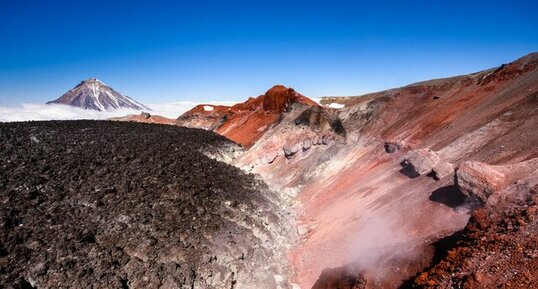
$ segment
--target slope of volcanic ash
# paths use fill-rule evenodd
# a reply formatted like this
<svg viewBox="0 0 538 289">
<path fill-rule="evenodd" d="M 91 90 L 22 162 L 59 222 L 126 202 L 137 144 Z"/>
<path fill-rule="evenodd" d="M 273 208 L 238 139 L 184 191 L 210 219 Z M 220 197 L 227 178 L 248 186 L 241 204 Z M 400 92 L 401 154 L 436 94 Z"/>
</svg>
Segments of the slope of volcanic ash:
<svg viewBox="0 0 538 289">
<path fill-rule="evenodd" d="M 0 123 L 0 288 L 290 288 L 286 274 L 289 270 L 283 253 L 293 238 L 293 225 L 285 203 L 261 182 L 234 167 L 205 156 L 233 152 L 235 145 L 223 137 L 208 131 L 171 126 L 105 121 L 55 121 L 50 122 Z"/>
</svg>

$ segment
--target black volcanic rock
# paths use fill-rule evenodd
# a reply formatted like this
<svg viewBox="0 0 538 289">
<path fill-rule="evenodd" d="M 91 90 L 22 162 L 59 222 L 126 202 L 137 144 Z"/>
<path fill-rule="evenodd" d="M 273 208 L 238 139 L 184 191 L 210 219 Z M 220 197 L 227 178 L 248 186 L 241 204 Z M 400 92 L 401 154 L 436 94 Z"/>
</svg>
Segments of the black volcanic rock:
<svg viewBox="0 0 538 289">
<path fill-rule="evenodd" d="M 251 175 L 246 175 L 239 169 L 205 156 L 223 153 L 236 146 L 225 138 L 208 131 L 171 126 L 109 121 L 53 121 L 49 122 L 0 123 L 0 254 L 0 288 L 277 288 L 290 288 L 285 276 L 287 271 L 283 248 L 292 237 L 293 225 L 279 196 Z"/>
<path fill-rule="evenodd" d="M 98 110 L 98 111 L 122 108 L 141 110 L 151 110 L 150 108 L 116 91 L 102 82 L 95 78 L 90 78 L 89 80 L 83 81 L 75 87 L 54 101 L 47 102 L 47 104 L 65 104 L 86 109 Z"/>
</svg>

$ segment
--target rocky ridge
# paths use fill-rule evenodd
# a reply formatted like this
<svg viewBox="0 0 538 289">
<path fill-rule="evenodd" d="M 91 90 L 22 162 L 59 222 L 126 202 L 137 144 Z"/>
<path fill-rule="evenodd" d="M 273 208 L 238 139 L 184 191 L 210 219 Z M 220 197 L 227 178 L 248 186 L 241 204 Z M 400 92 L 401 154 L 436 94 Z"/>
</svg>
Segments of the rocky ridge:
<svg viewBox="0 0 538 289">
<path fill-rule="evenodd" d="M 155 115 L 151 114 L 148 112 L 143 112 L 137 115 L 135 114 L 119 117 L 111 118 L 110 120 L 118 121 L 122 121 L 139 122 L 144 123 L 165 124 L 172 125 L 174 124 L 174 120 L 159 115 Z"/>
<path fill-rule="evenodd" d="M 310 106 L 318 106 L 315 102 L 298 93 L 294 90 L 280 85 L 276 85 L 267 91 L 266 93 L 255 98 L 250 98 L 246 101 L 232 106 L 217 106 L 205 104 L 199 105 L 184 114 L 177 119 L 176 124 L 181 126 L 203 128 L 211 130 L 223 135 L 247 148 L 251 146 L 267 131 L 275 124 L 279 122 L 285 112 L 289 112 L 294 105 L 309 107 Z"/>
</svg>

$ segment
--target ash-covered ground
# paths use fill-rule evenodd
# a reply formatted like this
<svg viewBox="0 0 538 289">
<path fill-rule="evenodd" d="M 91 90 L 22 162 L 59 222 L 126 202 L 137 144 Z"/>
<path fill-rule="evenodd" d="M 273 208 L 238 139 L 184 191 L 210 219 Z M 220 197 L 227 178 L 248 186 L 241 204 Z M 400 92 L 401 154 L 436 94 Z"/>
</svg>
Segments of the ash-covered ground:
<svg viewBox="0 0 538 289">
<path fill-rule="evenodd" d="M 293 238 L 293 225 L 284 203 L 261 182 L 234 167 L 205 156 L 229 153 L 236 146 L 225 138 L 208 131 L 170 126 L 103 121 L 52 121 L 48 122 L 2 123 L 0 129 L 0 288 L 264 288 L 289 287 L 286 275 L 288 268 L 283 253 Z"/>
</svg>

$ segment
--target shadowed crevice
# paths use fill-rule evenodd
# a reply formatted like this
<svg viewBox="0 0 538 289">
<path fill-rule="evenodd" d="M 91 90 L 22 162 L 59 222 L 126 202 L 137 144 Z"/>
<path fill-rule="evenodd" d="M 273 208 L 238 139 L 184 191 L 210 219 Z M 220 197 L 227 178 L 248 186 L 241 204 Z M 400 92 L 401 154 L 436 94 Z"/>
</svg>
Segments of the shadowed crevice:
<svg viewBox="0 0 538 289">
<path fill-rule="evenodd" d="M 432 201 L 443 204 L 451 208 L 456 208 L 464 204 L 466 200 L 466 197 L 455 184 L 443 187 L 439 188 L 432 192 L 429 198 Z"/>
<path fill-rule="evenodd" d="M 400 173 L 412 179 L 416 178 L 420 176 L 410 164 L 406 161 L 402 161 L 399 165 L 403 168 L 399 170 Z"/>
</svg>

